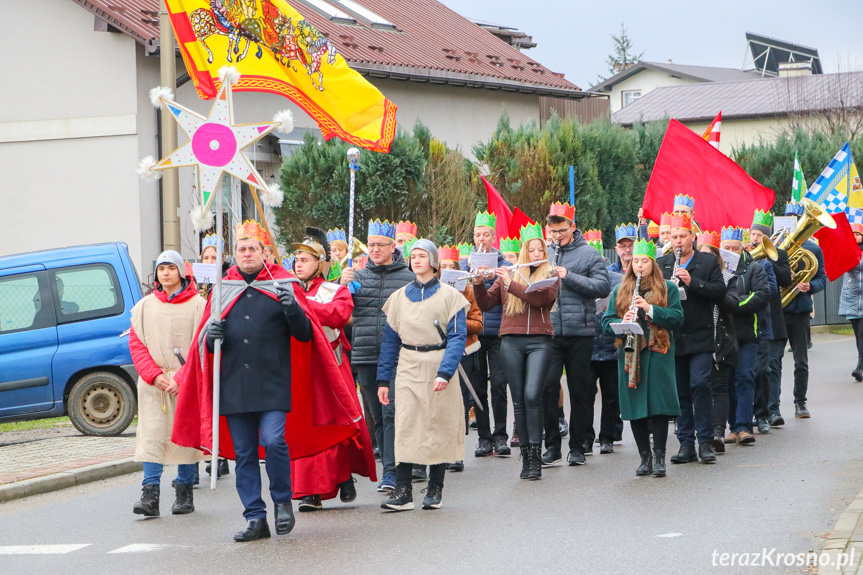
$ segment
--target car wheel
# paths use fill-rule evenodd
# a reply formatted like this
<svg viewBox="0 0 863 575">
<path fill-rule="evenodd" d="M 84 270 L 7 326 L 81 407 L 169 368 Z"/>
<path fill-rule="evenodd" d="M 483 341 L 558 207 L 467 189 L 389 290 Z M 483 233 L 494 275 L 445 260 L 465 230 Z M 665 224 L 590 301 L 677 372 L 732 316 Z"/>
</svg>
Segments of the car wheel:
<svg viewBox="0 0 863 575">
<path fill-rule="evenodd" d="M 136 394 L 123 378 L 110 372 L 94 372 L 83 377 L 75 383 L 69 394 L 67 412 L 72 423 L 83 435 L 108 436 L 116 436 L 123 432 L 131 424 L 137 409 Z"/>
</svg>

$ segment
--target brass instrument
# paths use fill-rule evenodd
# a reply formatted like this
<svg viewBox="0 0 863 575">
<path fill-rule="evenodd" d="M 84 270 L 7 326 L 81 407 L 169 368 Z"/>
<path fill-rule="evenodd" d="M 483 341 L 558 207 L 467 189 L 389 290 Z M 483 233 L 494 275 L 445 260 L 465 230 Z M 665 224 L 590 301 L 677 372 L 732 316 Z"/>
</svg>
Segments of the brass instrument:
<svg viewBox="0 0 863 575">
<path fill-rule="evenodd" d="M 804 208 L 804 214 L 799 221 L 796 231 L 786 236 L 779 248 L 788 252 L 790 265 L 794 275 L 792 285 L 786 288 L 780 288 L 780 294 L 783 307 L 787 306 L 799 293 L 797 286 L 800 283 L 808 283 L 817 273 L 818 265 L 817 258 L 809 251 L 802 247 L 803 243 L 807 240 L 817 231 L 823 227 L 830 229 L 836 229 L 836 224 L 832 216 L 811 200 L 805 198 L 800 201 Z"/>
<path fill-rule="evenodd" d="M 353 260 L 359 259 L 362 254 L 368 255 L 369 251 L 368 247 L 355 236 L 353 239 Z M 347 263 L 349 254 L 346 254 L 339 263 L 344 267 Z"/>
<path fill-rule="evenodd" d="M 663 256 L 672 253 L 673 249 L 673 243 L 669 240 L 667 243 L 662 246 L 662 254 Z"/>
<path fill-rule="evenodd" d="M 790 228 L 780 228 L 774 232 L 774 233 L 770 238 L 771 242 L 776 246 L 781 245 L 784 240 L 790 232 Z"/>
<path fill-rule="evenodd" d="M 770 239 L 765 236 L 762 236 L 760 243 L 750 251 L 750 255 L 754 261 L 756 261 L 768 258 L 772 261 L 777 261 L 778 257 L 778 253 L 774 245 Z"/>
<path fill-rule="evenodd" d="M 641 278 L 642 278 L 642 272 L 638 272 L 630 306 L 629 311 L 637 312 L 636 299 L 639 295 Z M 631 352 L 635 352 L 635 336 L 632 334 L 628 334 L 626 340 L 625 339 L 624 351 L 628 353 Z"/>
</svg>

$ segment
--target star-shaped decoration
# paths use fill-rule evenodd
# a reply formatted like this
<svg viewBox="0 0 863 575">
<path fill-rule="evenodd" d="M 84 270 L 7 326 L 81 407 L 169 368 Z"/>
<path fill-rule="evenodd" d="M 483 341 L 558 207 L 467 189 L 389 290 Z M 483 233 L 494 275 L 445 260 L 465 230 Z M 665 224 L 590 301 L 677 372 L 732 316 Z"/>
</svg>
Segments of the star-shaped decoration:
<svg viewBox="0 0 863 575">
<path fill-rule="evenodd" d="M 273 122 L 235 125 L 231 85 L 227 80 L 222 85 L 206 118 L 168 99 L 161 98 L 163 109 L 168 111 L 190 140 L 153 166 L 154 170 L 193 166 L 197 167 L 199 202 L 203 215 L 207 210 L 224 172 L 241 179 L 252 187 L 267 191 L 265 182 L 242 150 L 267 135 L 280 124 Z"/>
</svg>

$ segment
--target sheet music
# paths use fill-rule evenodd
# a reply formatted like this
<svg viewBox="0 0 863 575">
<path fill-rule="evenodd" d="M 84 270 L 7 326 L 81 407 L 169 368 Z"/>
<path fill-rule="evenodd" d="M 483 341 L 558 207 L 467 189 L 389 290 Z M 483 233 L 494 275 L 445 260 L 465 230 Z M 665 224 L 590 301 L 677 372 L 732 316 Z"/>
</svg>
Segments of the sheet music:
<svg viewBox="0 0 863 575">
<path fill-rule="evenodd" d="M 218 273 L 216 264 L 192 263 L 192 272 L 196 282 L 214 284 Z"/>
<path fill-rule="evenodd" d="M 468 272 L 460 270 L 445 269 L 441 271 L 441 275 L 440 282 L 449 285 L 461 292 L 464 292 L 466 288 L 467 282 L 466 276 L 468 275 Z"/>
<path fill-rule="evenodd" d="M 741 256 L 735 253 L 728 250 L 720 249 L 720 256 L 723 260 L 727 269 L 732 272 L 735 272 Z"/>
<path fill-rule="evenodd" d="M 621 322 L 610 324 L 613 331 L 616 335 L 643 335 L 644 333 L 642 327 L 637 323 L 630 323 Z"/>
<path fill-rule="evenodd" d="M 525 289 L 525 293 L 529 293 L 541 289 L 545 287 L 553 286 L 557 282 L 559 278 L 554 277 L 546 279 L 537 281 L 531 284 Z"/>
<path fill-rule="evenodd" d="M 473 252 L 470 256 L 470 264 L 471 270 L 475 270 L 481 267 L 486 267 L 492 270 L 498 267 L 498 253 L 479 253 Z"/>
</svg>

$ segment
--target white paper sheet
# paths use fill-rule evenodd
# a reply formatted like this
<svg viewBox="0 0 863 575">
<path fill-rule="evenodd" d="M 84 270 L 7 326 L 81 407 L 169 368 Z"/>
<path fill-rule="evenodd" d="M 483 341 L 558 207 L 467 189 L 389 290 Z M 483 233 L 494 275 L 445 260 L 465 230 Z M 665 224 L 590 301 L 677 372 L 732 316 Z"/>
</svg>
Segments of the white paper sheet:
<svg viewBox="0 0 863 575">
<path fill-rule="evenodd" d="M 441 275 L 440 282 L 449 285 L 461 292 L 465 291 L 467 281 L 466 277 L 468 272 L 460 270 L 443 269 L 445 270 L 441 270 Z"/>
<path fill-rule="evenodd" d="M 531 284 L 525 289 L 525 293 L 529 293 L 547 287 L 554 285 L 560 278 L 554 277 L 546 279 L 537 281 Z"/>
<path fill-rule="evenodd" d="M 477 253 L 475 252 L 470 254 L 470 264 L 471 270 L 475 270 L 480 267 L 486 267 L 490 269 L 495 269 L 498 265 L 498 253 Z"/>
<path fill-rule="evenodd" d="M 643 330 L 638 323 L 628 323 L 621 322 L 610 324 L 614 333 L 617 335 L 627 335 L 631 334 L 638 335 L 643 335 Z"/>
<path fill-rule="evenodd" d="M 215 283 L 218 271 L 217 268 L 218 268 L 217 264 L 192 263 L 192 272 L 197 283 L 207 283 L 211 284 Z"/>
</svg>

